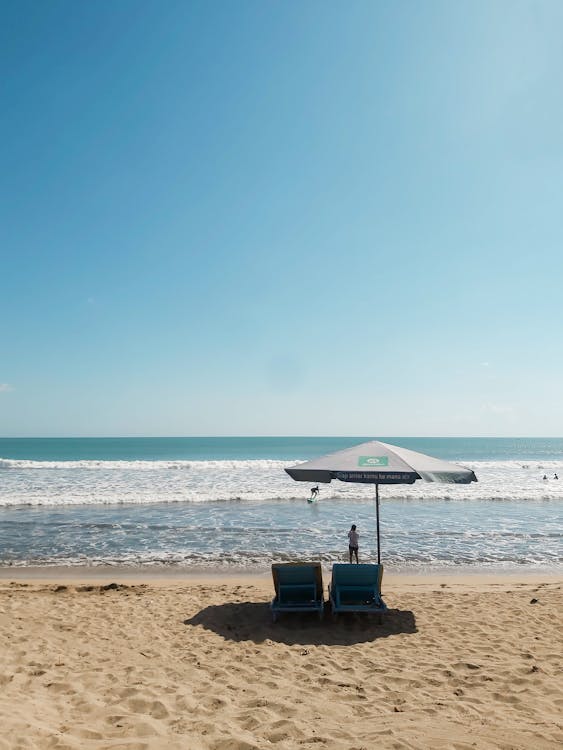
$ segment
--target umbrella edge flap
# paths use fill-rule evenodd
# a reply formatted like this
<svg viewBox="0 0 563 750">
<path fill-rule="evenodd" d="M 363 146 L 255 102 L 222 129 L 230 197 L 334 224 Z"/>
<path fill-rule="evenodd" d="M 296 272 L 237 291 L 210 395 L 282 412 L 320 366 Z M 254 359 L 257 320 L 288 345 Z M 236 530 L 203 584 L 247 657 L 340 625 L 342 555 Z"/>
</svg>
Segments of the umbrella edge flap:
<svg viewBox="0 0 563 750">
<path fill-rule="evenodd" d="M 471 469 L 462 469 L 458 472 L 430 472 L 418 471 L 422 479 L 427 482 L 453 483 L 458 484 L 468 484 L 478 481 L 475 474 Z"/>
<path fill-rule="evenodd" d="M 297 466 L 284 469 L 289 476 L 296 481 L 304 481 L 313 482 L 330 483 L 332 478 L 334 478 L 331 472 L 327 470 L 317 469 L 301 469 Z"/>
</svg>

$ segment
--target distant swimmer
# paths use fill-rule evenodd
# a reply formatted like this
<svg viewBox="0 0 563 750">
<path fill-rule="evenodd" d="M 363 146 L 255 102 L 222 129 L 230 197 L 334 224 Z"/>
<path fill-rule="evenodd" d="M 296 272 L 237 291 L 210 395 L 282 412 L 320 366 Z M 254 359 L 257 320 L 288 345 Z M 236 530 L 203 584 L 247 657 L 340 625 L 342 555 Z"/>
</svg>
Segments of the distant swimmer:
<svg viewBox="0 0 563 750">
<path fill-rule="evenodd" d="M 554 475 L 553 479 L 558 480 L 558 476 L 557 473 L 554 473 Z"/>
<path fill-rule="evenodd" d="M 543 476 L 543 480 L 545 481 L 549 478 L 546 477 L 548 476 L 544 474 Z"/>
<path fill-rule="evenodd" d="M 309 499 L 308 497 L 308 502 L 311 503 L 315 502 L 319 493 L 319 488 L 320 487 L 316 486 L 312 488 L 311 489 L 311 495 Z"/>
</svg>

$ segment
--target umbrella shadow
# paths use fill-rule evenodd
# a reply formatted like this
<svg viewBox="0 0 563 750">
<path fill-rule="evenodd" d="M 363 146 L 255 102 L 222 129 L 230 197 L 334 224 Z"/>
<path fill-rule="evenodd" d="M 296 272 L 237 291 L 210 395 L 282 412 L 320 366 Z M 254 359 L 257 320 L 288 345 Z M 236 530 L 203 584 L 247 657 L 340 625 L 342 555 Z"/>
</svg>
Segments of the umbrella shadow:
<svg viewBox="0 0 563 750">
<path fill-rule="evenodd" d="M 364 614 L 345 613 L 333 620 L 330 615 L 330 608 L 326 609 L 322 622 L 316 613 L 290 613 L 283 615 L 274 623 L 267 603 L 247 601 L 245 602 L 226 602 L 222 604 L 207 606 L 192 617 L 183 621 L 184 625 L 192 627 L 200 626 L 219 635 L 225 639 L 238 642 L 249 641 L 259 644 L 269 641 L 291 645 L 350 645 L 358 643 L 369 642 L 403 633 L 412 634 L 417 632 L 414 612 L 407 610 L 389 609 L 380 624 L 377 617 Z"/>
</svg>

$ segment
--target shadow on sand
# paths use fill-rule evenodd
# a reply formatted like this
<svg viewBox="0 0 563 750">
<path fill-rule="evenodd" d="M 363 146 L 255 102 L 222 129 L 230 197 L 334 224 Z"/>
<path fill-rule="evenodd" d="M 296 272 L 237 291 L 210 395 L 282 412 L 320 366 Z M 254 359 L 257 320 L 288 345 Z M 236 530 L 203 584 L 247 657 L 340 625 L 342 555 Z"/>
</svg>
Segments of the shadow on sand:
<svg viewBox="0 0 563 750">
<path fill-rule="evenodd" d="M 331 618 L 330 607 L 326 609 L 324 618 L 321 622 L 315 613 L 289 613 L 280 617 L 277 622 L 273 623 L 268 604 L 261 602 L 227 602 L 223 604 L 207 606 L 190 619 L 183 620 L 185 625 L 194 627 L 201 626 L 221 636 L 227 640 L 260 643 L 267 641 L 279 642 L 288 645 L 350 645 L 356 643 L 369 642 L 403 633 L 413 634 L 417 632 L 414 612 L 406 610 L 390 609 L 384 616 L 380 625 L 377 617 L 363 614 L 341 614 L 336 621 Z"/>
</svg>

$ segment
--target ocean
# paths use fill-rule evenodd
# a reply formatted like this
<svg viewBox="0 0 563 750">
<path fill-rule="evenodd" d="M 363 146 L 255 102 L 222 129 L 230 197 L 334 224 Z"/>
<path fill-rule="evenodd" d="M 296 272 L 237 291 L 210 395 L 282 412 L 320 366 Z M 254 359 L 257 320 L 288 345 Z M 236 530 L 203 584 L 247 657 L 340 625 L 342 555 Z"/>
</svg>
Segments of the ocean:
<svg viewBox="0 0 563 750">
<path fill-rule="evenodd" d="M 115 565 L 182 566 L 193 569 L 264 570 L 272 561 L 315 559 L 327 563 L 347 559 L 347 531 L 354 522 L 360 533 L 360 559 L 366 563 L 376 559 L 374 487 L 336 482 L 320 486 L 319 502 L 309 505 L 310 485 L 293 481 L 284 471 L 284 467 L 374 438 L 366 437 L 299 437 L 229 438 L 0 438 L 0 566 Z M 483 571 L 560 570 L 563 559 L 563 438 L 430 438 L 384 437 L 376 438 L 473 468 L 479 481 L 468 486 L 417 482 L 413 485 L 381 486 L 381 557 L 387 569 L 403 572 L 479 569 Z"/>
</svg>

